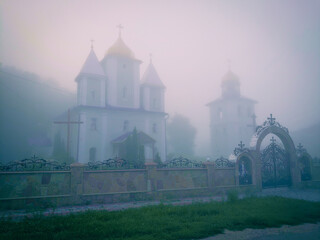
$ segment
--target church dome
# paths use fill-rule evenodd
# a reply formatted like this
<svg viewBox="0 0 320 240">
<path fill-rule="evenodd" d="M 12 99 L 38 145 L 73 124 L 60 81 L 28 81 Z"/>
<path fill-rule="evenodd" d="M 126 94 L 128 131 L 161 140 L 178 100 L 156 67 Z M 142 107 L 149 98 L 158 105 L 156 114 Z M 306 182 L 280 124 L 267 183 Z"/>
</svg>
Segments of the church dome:
<svg viewBox="0 0 320 240">
<path fill-rule="evenodd" d="M 240 82 L 238 76 L 234 74 L 230 69 L 222 78 L 222 82 L 221 84 L 222 88 L 224 86 L 232 85 L 236 86 L 240 86 Z"/>
<path fill-rule="evenodd" d="M 222 80 L 221 84 L 222 90 L 222 95 L 225 97 L 229 97 L 234 96 L 232 97 L 239 96 L 240 96 L 240 82 L 238 76 L 233 73 L 233 72 L 229 70 L 223 77 Z"/>
<path fill-rule="evenodd" d="M 129 58 L 135 58 L 134 54 L 130 48 L 124 43 L 120 35 L 119 37 L 115 43 L 108 49 L 105 55 L 116 55 Z"/>
</svg>

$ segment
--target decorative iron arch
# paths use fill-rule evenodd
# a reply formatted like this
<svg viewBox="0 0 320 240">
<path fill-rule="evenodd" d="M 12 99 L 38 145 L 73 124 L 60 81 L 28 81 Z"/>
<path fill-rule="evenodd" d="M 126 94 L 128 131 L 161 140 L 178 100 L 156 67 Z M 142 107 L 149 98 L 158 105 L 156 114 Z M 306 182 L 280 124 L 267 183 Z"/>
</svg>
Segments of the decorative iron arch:
<svg viewBox="0 0 320 240">
<path fill-rule="evenodd" d="M 262 142 L 268 134 L 272 134 L 276 135 L 280 139 L 284 146 L 284 148 L 288 154 L 290 168 L 291 180 L 293 186 L 297 186 L 298 183 L 301 182 L 297 160 L 297 156 L 295 146 L 287 128 L 283 126 L 279 123 L 275 121 L 276 119 L 270 113 L 270 116 L 262 125 L 257 127 L 254 135 L 252 136 L 250 144 L 250 150 L 253 152 L 256 163 L 257 183 L 262 188 L 261 169 L 261 157 L 260 150 Z"/>
</svg>

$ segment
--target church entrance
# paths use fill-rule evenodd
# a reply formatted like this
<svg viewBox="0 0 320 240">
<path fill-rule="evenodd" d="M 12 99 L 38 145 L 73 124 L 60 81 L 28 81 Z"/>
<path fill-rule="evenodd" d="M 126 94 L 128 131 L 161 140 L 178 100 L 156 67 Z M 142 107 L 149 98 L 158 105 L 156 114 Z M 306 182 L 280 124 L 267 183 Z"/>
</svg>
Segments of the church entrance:
<svg viewBox="0 0 320 240">
<path fill-rule="evenodd" d="M 281 145 L 277 143 L 276 139 L 273 136 L 270 140 L 271 143 L 261 152 L 261 159 L 262 165 L 261 169 L 262 181 L 262 188 L 269 188 L 283 186 L 290 186 L 291 184 L 290 163 L 288 154 L 285 150 Z"/>
</svg>

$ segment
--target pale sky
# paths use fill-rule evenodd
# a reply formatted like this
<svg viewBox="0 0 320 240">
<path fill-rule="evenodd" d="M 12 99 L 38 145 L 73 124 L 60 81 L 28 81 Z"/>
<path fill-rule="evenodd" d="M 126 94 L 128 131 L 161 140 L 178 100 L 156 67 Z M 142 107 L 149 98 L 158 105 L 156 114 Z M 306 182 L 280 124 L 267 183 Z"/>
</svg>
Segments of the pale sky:
<svg viewBox="0 0 320 240">
<path fill-rule="evenodd" d="M 180 1 L 176 0 L 164 1 L 103 1 L 93 0 L 89 1 L 69 0 L 1 0 L 0 5 L 1 10 L 0 43 L 0 62 L 4 65 L 12 66 L 38 74 L 42 77 L 55 79 L 61 87 L 76 91 L 75 78 L 90 51 L 90 40 L 94 39 L 94 49 L 100 61 L 107 50 L 115 41 L 118 34 L 117 25 L 121 23 L 124 27 L 122 34 L 124 42 L 131 48 L 137 58 L 143 61 L 141 65 L 141 77 L 149 61 L 149 53 L 153 54 L 153 62 L 166 88 L 166 109 L 169 114 L 179 113 L 187 116 L 198 131 L 197 138 L 198 152 L 202 151 L 201 142 L 209 142 L 209 112 L 205 104 L 219 97 L 221 93 L 221 78 L 227 70 L 230 58 L 232 71 L 240 77 L 242 95 L 259 101 L 256 107 L 257 123 L 261 124 L 271 112 L 279 122 L 293 131 L 320 122 L 320 1 L 308 0 L 304 1 L 290 0 L 241 0 L 235 1 L 223 0 L 219 1 L 207 0 Z"/>
</svg>

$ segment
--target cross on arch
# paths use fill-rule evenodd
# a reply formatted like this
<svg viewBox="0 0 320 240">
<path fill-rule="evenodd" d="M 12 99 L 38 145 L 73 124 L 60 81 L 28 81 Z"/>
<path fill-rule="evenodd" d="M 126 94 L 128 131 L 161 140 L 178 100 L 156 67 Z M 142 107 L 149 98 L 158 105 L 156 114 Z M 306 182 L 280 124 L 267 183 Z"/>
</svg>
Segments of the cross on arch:
<svg viewBox="0 0 320 240">
<path fill-rule="evenodd" d="M 240 150 L 243 150 L 243 147 L 246 145 L 242 143 L 244 142 L 240 141 L 241 142 L 237 145 L 240 147 Z"/>
<path fill-rule="evenodd" d="M 272 135 L 272 138 L 269 140 L 273 143 L 271 144 L 275 144 L 276 140 Z"/>
<path fill-rule="evenodd" d="M 276 118 L 273 118 L 273 117 L 271 113 L 269 118 L 267 118 L 269 121 L 270 125 L 273 125 L 275 122 Z"/>
<path fill-rule="evenodd" d="M 297 149 L 301 151 L 303 148 L 303 146 L 300 142 L 297 147 Z"/>
</svg>

